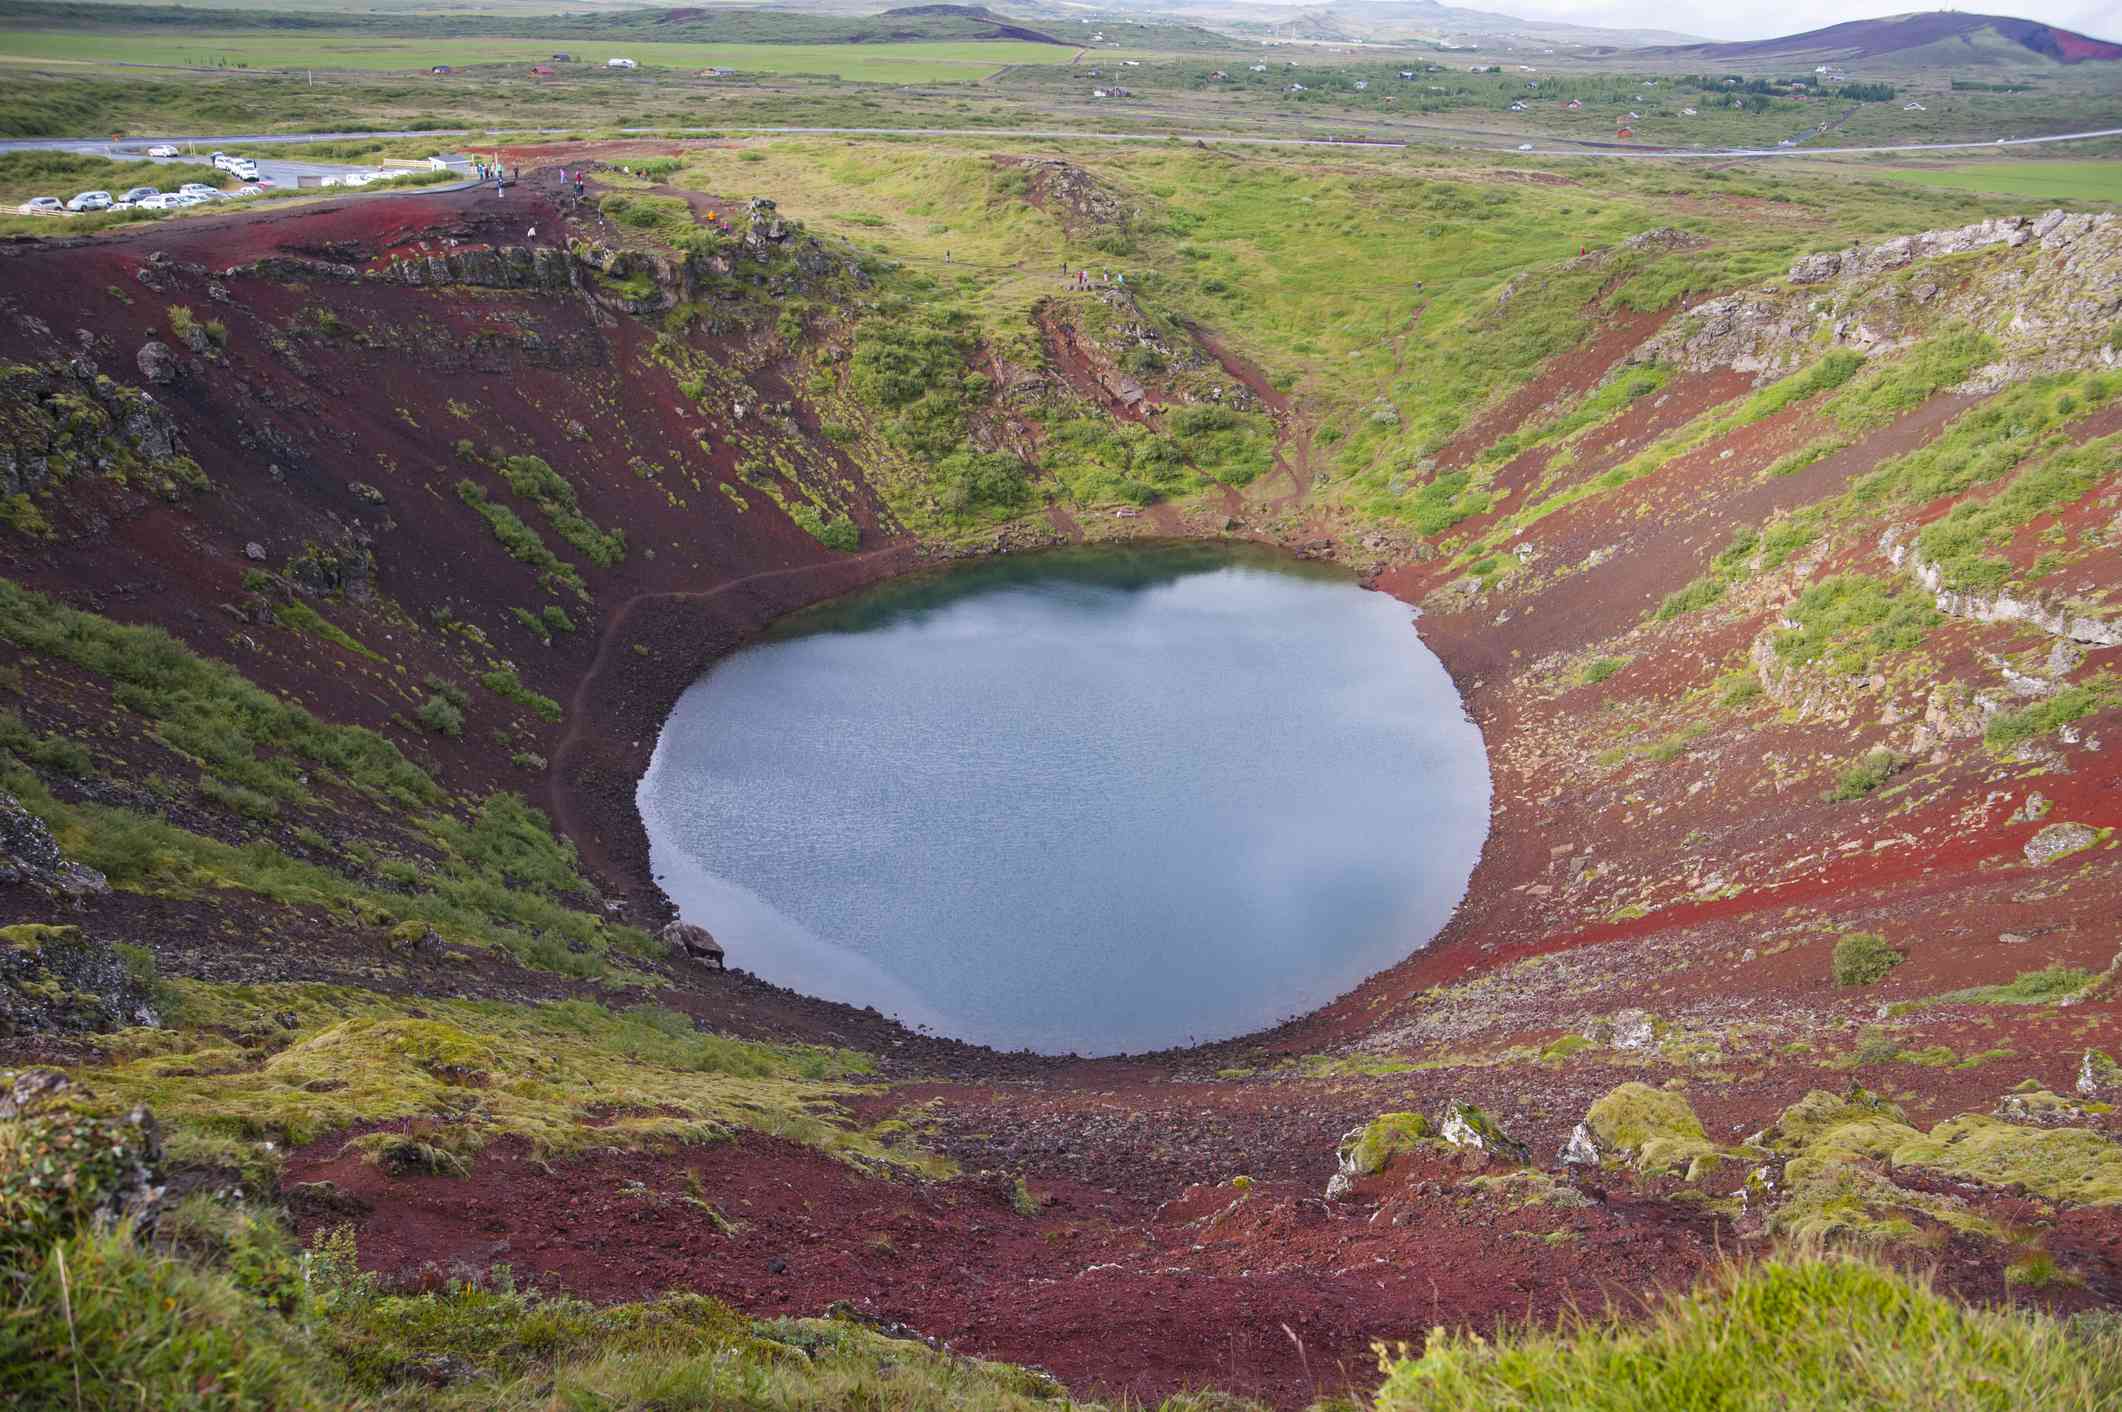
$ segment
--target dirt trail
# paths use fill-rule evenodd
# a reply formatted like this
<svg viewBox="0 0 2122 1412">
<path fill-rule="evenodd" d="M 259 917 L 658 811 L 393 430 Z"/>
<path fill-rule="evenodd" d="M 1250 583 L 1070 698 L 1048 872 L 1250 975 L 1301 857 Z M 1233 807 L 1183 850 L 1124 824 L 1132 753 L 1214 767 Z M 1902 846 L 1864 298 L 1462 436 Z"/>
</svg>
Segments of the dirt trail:
<svg viewBox="0 0 2122 1412">
<path fill-rule="evenodd" d="M 1278 513 L 1300 503 L 1308 495 L 1312 482 L 1313 421 L 1255 365 L 1230 350 L 1216 335 L 1197 325 L 1187 324 L 1188 331 L 1199 346 L 1219 363 L 1223 370 L 1271 410 L 1279 434 L 1273 464 L 1289 478 L 1290 492 L 1264 500 L 1264 507 L 1271 513 Z"/>
</svg>

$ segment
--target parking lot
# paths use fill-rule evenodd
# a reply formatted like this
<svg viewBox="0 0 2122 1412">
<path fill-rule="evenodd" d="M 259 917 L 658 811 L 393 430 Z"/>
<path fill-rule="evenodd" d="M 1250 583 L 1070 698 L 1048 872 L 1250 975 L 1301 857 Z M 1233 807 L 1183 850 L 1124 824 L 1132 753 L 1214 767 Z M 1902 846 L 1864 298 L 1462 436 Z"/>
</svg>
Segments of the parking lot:
<svg viewBox="0 0 2122 1412">
<path fill-rule="evenodd" d="M 59 151 L 126 162 L 152 162 L 171 169 L 167 182 L 152 182 L 165 190 L 174 190 L 185 182 L 205 179 L 215 151 L 239 153 L 256 162 L 260 184 L 271 190 L 318 186 L 328 179 L 340 180 L 349 176 L 385 174 L 407 170 L 401 167 L 388 169 L 372 163 L 293 160 L 273 155 L 275 148 L 286 145 L 268 138 L 240 135 L 189 139 L 147 137 L 121 140 L 49 139 L 0 141 L 0 151 Z M 150 147 L 177 146 L 178 156 L 150 157 Z M 77 194 L 74 189 L 42 192 L 63 202 Z M 449 162 L 470 179 L 469 160 Z M 121 196 L 123 191 L 112 190 L 113 197 Z M 444 154 L 447 161 L 456 154 Z"/>
</svg>

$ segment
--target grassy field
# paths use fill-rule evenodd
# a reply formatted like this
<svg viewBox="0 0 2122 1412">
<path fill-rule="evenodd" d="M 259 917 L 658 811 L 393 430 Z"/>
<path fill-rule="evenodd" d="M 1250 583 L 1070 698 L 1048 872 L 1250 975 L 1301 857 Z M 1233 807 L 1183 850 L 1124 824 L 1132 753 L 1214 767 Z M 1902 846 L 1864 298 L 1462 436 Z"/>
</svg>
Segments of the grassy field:
<svg viewBox="0 0 2122 1412">
<path fill-rule="evenodd" d="M 2023 162 L 1995 162 L 1938 168 L 1898 169 L 1885 173 L 1895 179 L 1935 187 L 2078 202 L 2102 202 L 2122 204 L 2122 161 L 2027 161 Z"/>
<path fill-rule="evenodd" d="M 608 57 L 632 57 L 645 67 L 691 70 L 714 66 L 755 74 L 827 74 L 854 82 L 899 84 L 978 81 L 1009 65 L 1062 63 L 1073 51 L 1056 46 L 1008 41 L 844 45 L 594 42 L 585 46 L 570 40 L 504 38 L 442 39 L 237 31 L 205 34 L 15 29 L 0 32 L 0 59 L 42 63 L 125 64 L 215 68 L 417 71 L 439 64 L 456 66 L 541 63 L 563 49 L 586 61 L 582 67 L 601 66 Z M 613 73 L 611 82 L 645 82 L 646 75 Z"/>
</svg>

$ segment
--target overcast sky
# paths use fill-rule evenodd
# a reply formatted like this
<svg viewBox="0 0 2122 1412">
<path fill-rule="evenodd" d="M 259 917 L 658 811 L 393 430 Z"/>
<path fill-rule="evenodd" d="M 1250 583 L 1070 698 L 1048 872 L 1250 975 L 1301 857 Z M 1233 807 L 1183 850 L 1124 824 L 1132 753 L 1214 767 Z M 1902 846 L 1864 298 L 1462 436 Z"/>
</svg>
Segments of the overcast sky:
<svg viewBox="0 0 2122 1412">
<path fill-rule="evenodd" d="M 1675 4 L 1663 0 L 1443 0 L 1467 8 L 1599 26 L 1667 29 L 1719 39 L 1753 39 L 1802 32 L 1849 20 L 1906 13 L 1926 7 L 1918 0 L 1848 3 L 1844 0 L 1728 0 L 1714 7 Z M 2004 0 L 1993 7 L 1961 6 L 1967 10 L 2038 20 L 2110 40 L 2122 40 L 2122 20 L 2114 0 Z"/>
</svg>

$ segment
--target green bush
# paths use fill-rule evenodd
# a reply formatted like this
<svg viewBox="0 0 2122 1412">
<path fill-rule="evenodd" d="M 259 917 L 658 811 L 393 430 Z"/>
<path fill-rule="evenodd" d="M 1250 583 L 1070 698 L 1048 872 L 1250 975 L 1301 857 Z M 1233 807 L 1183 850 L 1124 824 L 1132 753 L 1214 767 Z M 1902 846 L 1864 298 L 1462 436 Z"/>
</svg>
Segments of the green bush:
<svg viewBox="0 0 2122 1412">
<path fill-rule="evenodd" d="M 1904 954 L 1888 944 L 1880 934 L 1868 931 L 1843 934 L 1834 948 L 1831 966 L 1834 983 L 1844 987 L 1861 987 L 1875 984 L 1906 959 Z"/>
<path fill-rule="evenodd" d="M 1907 765 L 1907 760 L 1893 751 L 1882 748 L 1872 751 L 1840 772 L 1834 785 L 1822 794 L 1827 802 L 1847 802 L 1869 795 Z"/>
<path fill-rule="evenodd" d="M 827 547 L 843 552 L 851 552 L 859 547 L 860 529 L 846 513 L 836 513 L 829 520 L 813 505 L 799 502 L 789 507 L 789 516 L 800 528 Z"/>
<path fill-rule="evenodd" d="M 578 570 L 555 555 L 537 532 L 506 506 L 492 502 L 483 487 L 473 480 L 463 479 L 455 485 L 459 498 L 485 519 L 498 542 L 511 557 L 536 569 L 541 583 L 551 589 L 556 585 L 565 586 L 586 602 L 590 596 Z"/>
<path fill-rule="evenodd" d="M 433 695 L 416 711 L 416 720 L 425 730 L 452 738 L 461 737 L 464 723 L 463 708 L 440 695 Z"/>
<path fill-rule="evenodd" d="M 557 722 L 562 717 L 562 708 L 558 701 L 524 686 L 513 669 L 498 668 L 482 674 L 480 680 L 482 684 L 504 698 L 526 707 L 545 720 Z"/>
<path fill-rule="evenodd" d="M 513 491 L 536 504 L 563 539 L 586 555 L 598 567 L 612 567 L 625 559 L 626 544 L 623 532 L 603 530 L 581 513 L 573 486 L 541 458 L 534 456 L 511 456 L 500 459 L 501 471 Z"/>
</svg>

